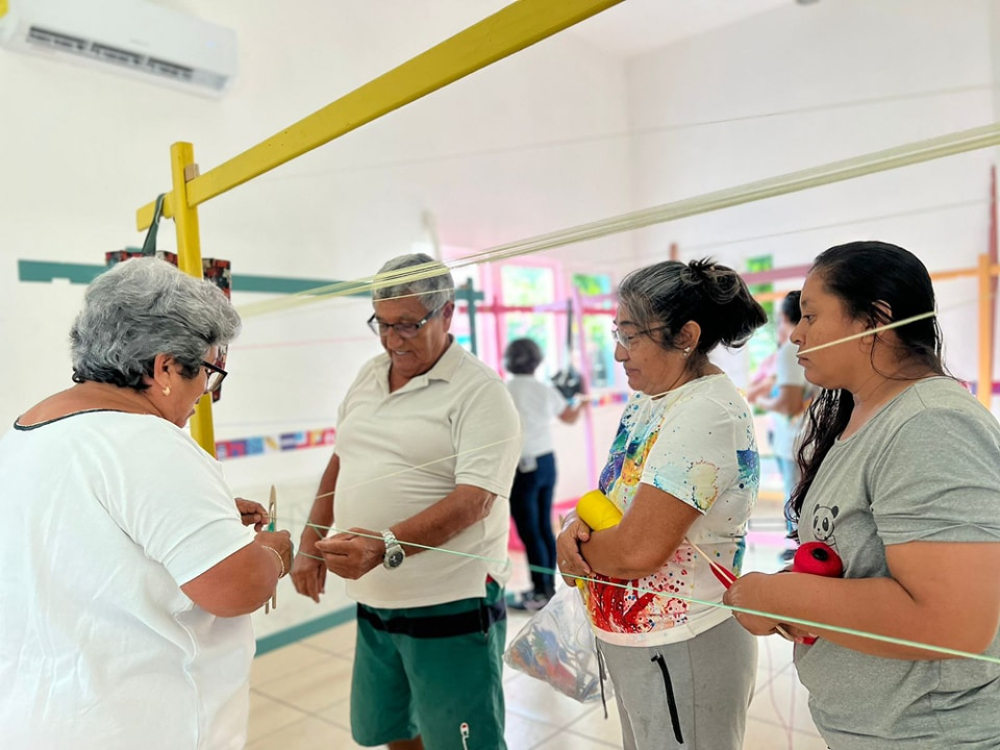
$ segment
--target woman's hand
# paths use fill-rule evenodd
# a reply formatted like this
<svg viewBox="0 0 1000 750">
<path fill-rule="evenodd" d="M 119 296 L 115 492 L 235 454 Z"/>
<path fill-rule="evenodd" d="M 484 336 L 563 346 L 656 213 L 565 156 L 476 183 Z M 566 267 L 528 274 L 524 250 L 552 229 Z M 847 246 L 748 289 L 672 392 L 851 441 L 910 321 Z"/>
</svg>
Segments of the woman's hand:
<svg viewBox="0 0 1000 750">
<path fill-rule="evenodd" d="M 557 539 L 557 555 L 558 565 L 565 583 L 570 586 L 576 586 L 578 578 L 569 576 L 589 577 L 593 576 L 593 571 L 583 556 L 580 550 L 580 544 L 590 540 L 591 528 L 581 520 L 577 518 L 571 521 L 560 534 Z"/>
<path fill-rule="evenodd" d="M 235 498 L 235 503 L 240 513 L 243 525 L 248 526 L 253 525 L 255 531 L 260 532 L 264 524 L 270 521 L 268 511 L 259 503 L 241 498 Z"/>
<path fill-rule="evenodd" d="M 282 565 L 281 569 L 283 573 L 279 572 L 279 577 L 291 571 L 294 552 L 294 546 L 291 540 L 290 533 L 286 530 L 271 532 L 261 531 L 256 534 L 255 541 L 263 546 L 271 548 L 280 556 Z"/>
<path fill-rule="evenodd" d="M 723 596 L 723 603 L 730 606 L 761 611 L 766 610 L 765 592 L 775 574 L 770 575 L 757 572 L 751 572 L 737 578 Z M 800 627 L 783 623 L 779 620 L 764 616 L 738 612 L 734 612 L 735 619 L 750 633 L 758 636 L 776 634 L 794 642 L 801 643 L 812 634 Z"/>
</svg>

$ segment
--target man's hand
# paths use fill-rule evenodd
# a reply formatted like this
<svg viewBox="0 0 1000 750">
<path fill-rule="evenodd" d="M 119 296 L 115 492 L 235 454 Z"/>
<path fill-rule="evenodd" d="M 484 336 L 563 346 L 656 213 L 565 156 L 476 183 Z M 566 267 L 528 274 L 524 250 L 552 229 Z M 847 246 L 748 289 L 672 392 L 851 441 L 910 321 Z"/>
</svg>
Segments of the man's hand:
<svg viewBox="0 0 1000 750">
<path fill-rule="evenodd" d="M 343 578 L 355 580 L 360 578 L 383 563 L 385 552 L 385 543 L 380 533 L 362 528 L 352 528 L 348 532 L 340 533 L 316 543 L 316 548 L 324 558 L 327 570 Z"/>
<path fill-rule="evenodd" d="M 580 544 L 589 540 L 591 531 L 590 527 L 580 519 L 575 519 L 561 532 L 557 539 L 557 557 L 559 569 L 563 575 L 564 582 L 571 587 L 577 585 L 577 578 L 567 576 L 591 577 L 594 573 L 580 551 Z"/>
<path fill-rule="evenodd" d="M 301 537 L 299 554 L 295 557 L 291 570 L 291 577 L 297 593 L 310 598 L 319 603 L 321 595 L 325 593 L 326 567 L 323 559 L 314 559 L 320 556 L 320 552 L 316 549 L 316 545 L 321 539 L 318 532 L 311 527 L 307 527 Z"/>
<path fill-rule="evenodd" d="M 259 503 L 241 498 L 235 498 L 235 503 L 240 513 L 243 525 L 248 526 L 253 525 L 256 532 L 260 532 L 264 524 L 270 522 L 268 511 Z"/>
</svg>

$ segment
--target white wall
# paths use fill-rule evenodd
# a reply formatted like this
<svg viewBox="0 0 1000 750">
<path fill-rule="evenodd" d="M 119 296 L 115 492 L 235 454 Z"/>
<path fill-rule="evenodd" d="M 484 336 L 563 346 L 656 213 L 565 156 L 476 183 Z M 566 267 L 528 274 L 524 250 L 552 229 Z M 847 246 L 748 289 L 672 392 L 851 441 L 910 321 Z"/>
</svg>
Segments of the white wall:
<svg viewBox="0 0 1000 750">
<path fill-rule="evenodd" d="M 828 0 L 805 7 L 794 3 L 632 60 L 628 69 L 629 103 L 635 135 L 632 161 L 635 199 L 640 206 L 654 205 L 992 122 L 994 118 L 991 3 L 986 0 Z M 683 220 L 635 233 L 640 263 L 663 257 L 669 241 L 678 241 L 683 258 L 711 255 L 742 270 L 746 257 L 773 254 L 776 267 L 804 264 L 828 246 L 856 239 L 884 239 L 912 250 L 933 270 L 974 266 L 977 254 L 987 251 L 989 170 L 995 153 L 984 150 Z M 974 281 L 943 282 L 937 286 L 950 363 L 957 375 L 974 379 L 976 371 Z M 742 358 L 725 360 L 738 371 Z M 895 218 L 874 218 L 906 212 Z"/>
<path fill-rule="evenodd" d="M 0 418 L 6 423 L 47 394 L 70 385 L 67 333 L 82 298 L 82 286 L 17 283 L 17 259 L 101 264 L 104 251 L 142 244 L 134 228 L 134 210 L 170 186 L 168 145 L 181 140 L 193 142 L 202 173 L 492 12 L 503 3 L 492 0 L 299 1 L 293 9 L 264 0 L 228 4 L 168 3 L 238 29 L 242 72 L 235 91 L 219 103 L 118 76 L 0 50 L 0 339 L 5 356 Z M 373 273 L 383 261 L 426 239 L 421 214 L 432 211 L 442 243 L 481 248 L 631 208 L 628 140 L 593 137 L 628 130 L 624 63 L 579 40 L 563 35 L 501 62 L 201 207 L 202 254 L 231 259 L 236 273 L 348 279 Z M 364 323 L 371 309 L 364 301 L 340 300 L 283 314 L 246 319 L 243 335 L 232 349 L 224 398 L 215 411 L 218 438 L 229 438 L 334 424 L 337 404 L 362 361 L 379 348 Z M 288 524 L 303 516 L 330 450 L 314 449 L 225 462 L 226 473 L 236 491 L 262 499 L 270 482 L 278 483 Z M 265 633 L 317 609 L 288 601 L 258 629 Z M 573 250 L 568 263 L 586 267 L 586 254 L 629 249 L 629 240 Z M 162 249 L 174 248 L 172 222 L 160 232 Z M 233 290 L 236 306 L 264 298 Z"/>
<path fill-rule="evenodd" d="M 790 2 L 784 7 L 624 63 L 569 35 L 543 42 L 209 203 L 201 209 L 203 252 L 232 260 L 237 273 L 340 279 L 369 275 L 387 258 L 426 240 L 421 214 L 432 211 L 443 244 L 476 249 L 638 208 L 992 121 L 995 108 L 992 48 L 995 0 L 827 0 L 804 8 Z M 32 403 L 69 383 L 67 332 L 83 296 L 81 286 L 17 283 L 17 258 L 101 264 L 104 251 L 142 242 L 133 228 L 135 209 L 169 186 L 168 146 L 177 140 L 191 141 L 204 172 L 496 9 L 499 0 L 299 0 L 294 11 L 264 0 L 208 5 L 179 0 L 167 4 L 201 13 L 240 32 L 242 77 L 234 93 L 217 103 L 132 80 L 0 50 L 0 340 L 5 356 L 0 393 L 0 419 L 10 421 Z M 608 270 L 617 276 L 639 264 L 664 258 L 670 241 L 678 241 L 685 258 L 709 253 L 739 268 L 747 256 L 773 254 L 777 265 L 801 265 L 830 244 L 866 236 L 894 241 L 917 252 L 932 270 L 972 265 L 986 246 L 988 170 L 994 154 L 979 152 L 556 251 L 567 270 Z M 370 309 L 364 301 L 340 300 L 277 315 L 250 318 L 230 357 L 232 374 L 215 415 L 219 438 L 332 425 L 339 400 L 362 360 L 378 350 L 364 323 Z M 226 462 L 227 475 L 237 492 L 263 499 L 269 483 L 277 483 L 287 526 L 303 516 L 330 451 L 315 449 Z M 938 286 L 952 367 L 961 376 L 975 377 L 975 308 L 961 307 L 973 295 L 973 282 L 952 282 Z M 579 428 L 557 428 L 563 497 L 584 490 L 585 447 Z M 334 592 L 322 607 L 286 593 L 275 616 L 259 621 L 263 635 L 344 603 Z M 617 409 L 610 407 L 594 417 L 598 459 L 614 428 Z M 173 248 L 171 223 L 161 231 L 161 248 Z M 265 298 L 234 291 L 237 306 Z"/>
</svg>

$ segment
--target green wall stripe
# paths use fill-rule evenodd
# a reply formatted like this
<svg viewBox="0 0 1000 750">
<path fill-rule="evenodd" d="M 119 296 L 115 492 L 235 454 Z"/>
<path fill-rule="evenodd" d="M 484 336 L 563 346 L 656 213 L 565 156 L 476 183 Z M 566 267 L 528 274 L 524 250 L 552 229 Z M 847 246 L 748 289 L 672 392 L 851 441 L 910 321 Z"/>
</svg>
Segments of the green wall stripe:
<svg viewBox="0 0 1000 750">
<path fill-rule="evenodd" d="M 18 259 L 19 280 L 23 282 L 51 282 L 57 279 L 67 279 L 73 284 L 88 284 L 108 268 L 104 265 L 71 263 Z M 344 282 L 333 280 L 239 274 L 233 273 L 232 278 L 232 289 L 239 292 L 286 294 L 301 293 Z M 464 286 L 456 289 L 456 298 L 462 300 L 484 300 L 484 294 Z M 357 283 L 362 288 L 358 292 L 350 293 L 345 296 L 370 298 L 371 292 L 365 283 Z M 125 248 L 131 250 L 138 250 L 135 248 Z"/>
<path fill-rule="evenodd" d="M 51 282 L 56 279 L 67 279 L 73 284 L 88 284 L 108 268 L 103 265 L 40 261 L 18 259 L 19 280 L 23 282 Z M 287 294 L 307 292 L 313 289 L 342 283 L 334 280 L 238 274 L 232 274 L 232 288 L 237 291 L 244 292 Z M 349 295 L 369 297 L 371 292 L 366 290 Z"/>
<path fill-rule="evenodd" d="M 354 620 L 356 616 L 356 606 L 349 606 L 323 616 L 261 638 L 257 640 L 256 656 L 261 656 L 270 652 Z"/>
<path fill-rule="evenodd" d="M 19 259 L 18 266 L 19 280 L 23 282 L 50 282 L 56 279 L 67 279 L 74 284 L 88 284 L 105 270 L 106 266 L 85 264 L 63 263 L 57 263 L 42 261 L 35 261 Z"/>
</svg>

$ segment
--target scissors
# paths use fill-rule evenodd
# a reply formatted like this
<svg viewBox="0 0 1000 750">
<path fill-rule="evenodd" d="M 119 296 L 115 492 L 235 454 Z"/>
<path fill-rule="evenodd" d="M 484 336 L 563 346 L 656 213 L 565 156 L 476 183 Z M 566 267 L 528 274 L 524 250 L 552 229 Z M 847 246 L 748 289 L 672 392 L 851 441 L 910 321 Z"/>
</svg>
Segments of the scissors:
<svg viewBox="0 0 1000 750">
<path fill-rule="evenodd" d="M 269 522 L 266 530 L 273 533 L 276 529 L 277 507 L 277 499 L 275 486 L 271 484 L 270 493 L 270 497 L 268 509 L 269 518 Z M 277 601 L 277 585 L 270 601 L 265 603 L 265 614 L 269 614 L 271 609 L 276 609 Z"/>
</svg>

